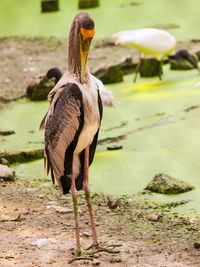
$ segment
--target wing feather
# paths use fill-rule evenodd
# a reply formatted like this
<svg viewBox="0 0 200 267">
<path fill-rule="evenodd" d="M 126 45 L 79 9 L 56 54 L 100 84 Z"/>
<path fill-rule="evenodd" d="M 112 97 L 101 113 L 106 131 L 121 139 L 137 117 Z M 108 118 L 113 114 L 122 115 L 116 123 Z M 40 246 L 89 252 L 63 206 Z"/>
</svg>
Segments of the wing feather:
<svg viewBox="0 0 200 267">
<path fill-rule="evenodd" d="M 56 92 L 54 97 L 50 105 L 49 110 L 45 119 L 45 151 L 44 155 L 46 164 L 46 170 L 48 174 L 50 168 L 53 169 L 57 182 L 64 173 L 64 168 L 65 154 L 68 147 L 72 142 L 78 130 L 80 125 L 80 121 L 82 100 L 82 94 L 80 90 L 76 84 L 69 83 L 63 86 Z"/>
</svg>

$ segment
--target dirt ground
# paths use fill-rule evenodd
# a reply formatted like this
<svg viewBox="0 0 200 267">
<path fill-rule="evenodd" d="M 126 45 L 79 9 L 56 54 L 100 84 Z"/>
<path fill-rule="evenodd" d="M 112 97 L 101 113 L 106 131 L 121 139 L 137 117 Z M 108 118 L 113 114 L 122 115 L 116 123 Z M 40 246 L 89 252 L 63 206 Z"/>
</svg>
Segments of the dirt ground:
<svg viewBox="0 0 200 267">
<path fill-rule="evenodd" d="M 49 182 L 43 181 L 37 184 L 30 181 L 18 181 L 11 183 L 0 181 L 0 242 L 1 246 L 0 255 L 0 267 L 15 266 L 38 266 L 99 266 L 154 267 L 182 267 L 187 266 L 200 267 L 200 250 L 193 247 L 195 242 L 200 242 L 200 235 L 199 224 L 189 224 L 188 219 L 179 217 L 173 211 L 173 207 L 157 207 L 155 203 L 141 202 L 135 197 L 120 197 L 120 206 L 113 210 L 108 207 L 107 202 L 108 197 L 102 194 L 94 194 L 92 198 L 99 239 L 105 246 L 117 245 L 114 249 L 120 252 L 116 254 L 102 252 L 95 254 L 94 260 L 84 260 L 76 261 L 70 264 L 68 262 L 71 258 L 75 243 L 74 221 L 71 196 L 64 196 L 56 189 L 51 186 Z M 65 50 L 65 41 L 53 38 L 47 39 L 37 38 L 31 39 L 1 38 L 0 47 L 0 65 L 1 69 L 0 76 L 1 83 L 0 88 L 0 95 L 1 99 L 0 108 L 3 108 L 5 100 L 17 97 L 24 93 L 27 85 L 33 76 L 44 73 L 52 66 L 57 66 L 64 70 L 66 57 Z M 83 193 L 81 193 L 79 199 L 81 242 L 83 249 L 91 244 L 91 232 L 88 212 L 86 207 Z M 157 222 L 148 221 L 147 215 L 155 212 L 160 214 L 160 218 Z M 33 243 L 42 238 L 49 238 L 49 242 L 39 247 Z M 91 53 L 91 57 L 101 60 L 101 53 Z M 61 207 L 69 209 L 62 212 Z"/>
<path fill-rule="evenodd" d="M 160 220 L 156 222 L 149 221 L 146 216 L 154 211 L 153 206 L 148 203 L 142 203 L 125 197 L 121 197 L 120 202 L 120 206 L 113 210 L 108 207 L 107 202 L 107 196 L 100 194 L 94 194 L 92 198 L 98 234 L 100 242 L 105 246 L 114 245 L 114 250 L 119 251 L 116 255 L 105 252 L 96 253 L 94 260 L 81 260 L 68 264 L 69 260 L 73 257 L 72 253 L 74 248 L 75 242 L 74 221 L 71 196 L 63 196 L 59 191 L 48 184 L 32 185 L 31 180 L 29 183 L 21 181 L 17 181 L 14 183 L 9 183 L 1 182 L 0 187 L 0 212 L 2 220 L 0 224 L 0 242 L 1 246 L 0 257 L 0 266 L 38 266 L 98 266 L 133 266 L 144 267 L 151 266 L 168 267 L 200 266 L 200 250 L 194 248 L 193 243 L 199 241 L 199 227 L 196 225 L 190 225 L 185 219 L 170 215 L 167 211 L 162 210 L 162 216 Z M 80 193 L 79 200 L 80 227 L 82 248 L 88 247 L 91 243 L 91 233 L 89 217 L 83 193 Z M 42 238 L 53 239 L 41 247 L 39 247 L 33 243 Z M 3 216 L 7 215 L 10 221 L 4 221 Z M 68 209 L 62 212 L 61 207 Z"/>
</svg>

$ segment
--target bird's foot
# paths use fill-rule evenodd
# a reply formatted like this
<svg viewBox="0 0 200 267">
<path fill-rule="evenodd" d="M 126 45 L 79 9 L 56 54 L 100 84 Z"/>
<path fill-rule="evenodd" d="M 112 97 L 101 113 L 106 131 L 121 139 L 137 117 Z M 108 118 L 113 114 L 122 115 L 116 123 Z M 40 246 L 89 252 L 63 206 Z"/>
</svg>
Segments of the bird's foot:
<svg viewBox="0 0 200 267">
<path fill-rule="evenodd" d="M 117 250 L 114 248 L 118 247 L 123 246 L 119 244 L 105 245 L 100 245 L 98 242 L 97 244 L 93 244 L 87 248 L 82 251 L 81 250 L 77 251 L 76 249 L 74 256 L 68 263 L 70 264 L 75 261 L 82 260 L 90 260 L 90 261 L 94 259 L 96 253 L 103 252 L 104 252 L 112 254 L 116 254 L 120 253 L 120 250 Z"/>
<path fill-rule="evenodd" d="M 82 260 L 93 260 L 93 256 L 87 254 L 83 251 L 79 250 L 78 251 L 76 250 L 72 259 L 71 259 L 67 262 L 70 264 L 75 261 Z"/>
<path fill-rule="evenodd" d="M 106 245 L 100 245 L 98 242 L 97 244 L 93 244 L 89 247 L 84 250 L 87 251 L 87 255 L 92 255 L 92 256 L 97 253 L 102 252 L 106 252 L 112 254 L 116 254 L 121 252 L 118 250 L 113 249 L 116 247 L 120 247 L 122 245 L 108 245 L 104 246 Z"/>
</svg>

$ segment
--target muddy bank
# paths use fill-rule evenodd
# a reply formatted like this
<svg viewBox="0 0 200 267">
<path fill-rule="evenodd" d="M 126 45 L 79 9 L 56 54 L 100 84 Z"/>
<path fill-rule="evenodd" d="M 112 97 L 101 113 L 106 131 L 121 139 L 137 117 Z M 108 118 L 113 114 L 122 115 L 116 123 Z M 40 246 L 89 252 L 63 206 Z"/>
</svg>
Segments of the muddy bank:
<svg viewBox="0 0 200 267">
<path fill-rule="evenodd" d="M 190 224 L 187 218 L 178 217 L 173 210 L 176 205 L 184 205 L 184 203 L 177 203 L 172 205 L 158 206 L 154 203 L 146 202 L 141 202 L 136 195 L 128 198 L 125 196 L 119 198 L 120 205 L 114 209 L 110 209 L 108 205 L 108 196 L 101 194 L 93 194 L 92 198 L 94 209 L 98 235 L 101 242 L 115 245 L 120 252 L 116 255 L 107 254 L 102 252 L 96 255 L 98 261 L 100 266 L 141 266 L 145 265 L 150 266 L 161 266 L 161 263 L 171 267 L 180 266 L 187 266 L 188 262 L 192 266 L 196 267 L 200 265 L 199 254 L 199 250 L 194 248 L 194 243 L 199 241 L 199 224 Z M 16 221 L 1 222 L 0 231 L 1 232 L 0 239 L 2 246 L 0 257 L 1 266 L 7 266 L 10 264 L 17 266 L 53 265 L 58 266 L 66 266 L 68 260 L 72 258 L 71 251 L 75 243 L 73 213 L 71 195 L 64 196 L 49 183 L 44 186 L 44 183 L 34 185 L 28 181 L 18 181 L 15 183 L 1 183 L 0 187 L 1 193 L 0 203 L 1 207 L 1 213 L 11 217 L 16 217 L 20 215 L 20 219 Z M 81 243 L 83 248 L 91 244 L 91 232 L 88 213 L 83 193 L 79 193 L 79 206 L 81 234 Z M 56 241 L 49 243 L 45 246 L 38 247 L 32 244 L 42 238 L 50 238 Z M 85 264 L 92 266 L 96 263 L 95 259 L 92 261 L 84 261 L 75 262 L 70 266 L 81 266 Z M 160 213 L 160 219 L 155 222 L 149 220 L 148 215 L 153 213 Z M 72 211 L 64 214 L 54 209 L 54 205 L 65 208 Z"/>
</svg>

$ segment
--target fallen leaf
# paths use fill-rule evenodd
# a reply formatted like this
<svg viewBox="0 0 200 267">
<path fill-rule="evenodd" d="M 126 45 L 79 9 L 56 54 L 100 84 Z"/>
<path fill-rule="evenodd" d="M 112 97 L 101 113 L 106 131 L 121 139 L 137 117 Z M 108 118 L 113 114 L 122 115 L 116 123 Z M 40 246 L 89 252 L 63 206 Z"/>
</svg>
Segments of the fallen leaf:
<svg viewBox="0 0 200 267">
<path fill-rule="evenodd" d="M 4 214 L 1 214 L 0 217 L 0 221 L 4 222 L 7 221 L 19 221 L 20 219 L 20 214 L 14 217 L 13 216 L 9 216 Z"/>
</svg>

